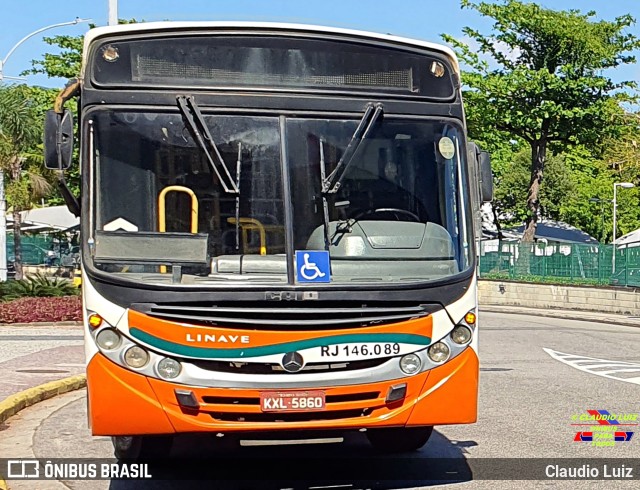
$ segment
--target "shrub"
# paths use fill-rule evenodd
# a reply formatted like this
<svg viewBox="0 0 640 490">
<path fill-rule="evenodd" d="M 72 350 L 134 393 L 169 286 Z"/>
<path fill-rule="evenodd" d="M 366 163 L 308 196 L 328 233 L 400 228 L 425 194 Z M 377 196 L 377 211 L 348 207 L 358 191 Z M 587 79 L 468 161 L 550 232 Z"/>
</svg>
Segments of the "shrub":
<svg viewBox="0 0 640 490">
<path fill-rule="evenodd" d="M 48 277 L 40 273 L 29 276 L 25 279 L 16 281 L 8 281 L 0 286 L 0 298 L 4 301 L 8 301 L 20 298 L 29 297 L 58 297 L 78 295 L 79 291 L 71 282 L 65 279 L 54 277 Z"/>
<path fill-rule="evenodd" d="M 511 275 L 506 272 L 493 272 L 491 273 L 483 273 L 480 277 L 480 279 L 492 280 L 501 280 L 515 282 L 560 285 L 591 286 L 604 285 L 608 285 L 607 281 L 601 280 L 594 278 L 578 278 L 546 276 L 528 275 Z"/>
<path fill-rule="evenodd" d="M 73 321 L 79 321 L 82 319 L 81 298 L 77 296 L 53 297 L 34 297 L 22 298 L 0 304 L 0 323 L 21 323 L 44 322 Z"/>
</svg>

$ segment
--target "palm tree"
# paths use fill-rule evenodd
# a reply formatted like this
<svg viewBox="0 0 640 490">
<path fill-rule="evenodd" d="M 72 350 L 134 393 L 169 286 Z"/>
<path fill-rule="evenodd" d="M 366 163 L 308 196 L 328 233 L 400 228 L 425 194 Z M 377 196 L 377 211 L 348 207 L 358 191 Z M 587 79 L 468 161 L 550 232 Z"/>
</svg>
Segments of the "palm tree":
<svg viewBox="0 0 640 490">
<path fill-rule="evenodd" d="M 0 169 L 8 178 L 6 189 L 7 200 L 13 207 L 13 229 L 16 279 L 23 279 L 21 248 L 21 218 L 20 211 L 30 208 L 33 201 L 34 186 L 31 182 L 30 176 L 38 172 L 23 172 L 24 165 L 33 162 L 33 155 L 28 152 L 42 135 L 41 125 L 30 102 L 29 89 L 23 85 L 15 86 L 0 86 Z M 41 179 L 36 179 L 33 183 L 42 184 Z"/>
</svg>

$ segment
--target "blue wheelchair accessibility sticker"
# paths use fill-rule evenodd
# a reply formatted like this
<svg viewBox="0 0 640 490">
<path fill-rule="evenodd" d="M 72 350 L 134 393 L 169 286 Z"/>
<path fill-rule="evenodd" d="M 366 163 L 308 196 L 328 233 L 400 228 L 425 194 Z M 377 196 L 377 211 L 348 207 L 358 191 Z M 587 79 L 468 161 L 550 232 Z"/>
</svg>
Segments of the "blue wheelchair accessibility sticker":
<svg viewBox="0 0 640 490">
<path fill-rule="evenodd" d="M 297 282 L 302 283 L 330 283 L 330 260 L 328 251 L 312 251 L 304 250 L 295 252 Z"/>
</svg>

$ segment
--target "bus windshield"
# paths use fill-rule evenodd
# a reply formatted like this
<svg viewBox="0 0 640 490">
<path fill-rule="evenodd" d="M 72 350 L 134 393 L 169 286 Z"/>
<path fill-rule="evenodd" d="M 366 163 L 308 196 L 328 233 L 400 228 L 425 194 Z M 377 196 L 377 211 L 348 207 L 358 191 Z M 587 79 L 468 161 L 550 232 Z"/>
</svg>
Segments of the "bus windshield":
<svg viewBox="0 0 640 490">
<path fill-rule="evenodd" d="M 296 283 L 294 251 L 328 251 L 331 262 L 329 284 L 424 282 L 455 275 L 471 266 L 470 217 L 465 215 L 466 181 L 462 131 L 452 120 L 380 116 L 359 144 L 338 178 L 328 190 L 327 178 L 338 166 L 360 123 L 359 117 L 341 119 L 213 114 L 199 109 L 195 120 L 204 123 L 202 142 L 188 120 L 192 113 L 100 109 L 91 113 L 88 127 L 93 177 L 91 232 L 96 236 L 89 259 L 96 268 L 130 280 L 147 283 L 177 282 L 194 285 Z"/>
</svg>

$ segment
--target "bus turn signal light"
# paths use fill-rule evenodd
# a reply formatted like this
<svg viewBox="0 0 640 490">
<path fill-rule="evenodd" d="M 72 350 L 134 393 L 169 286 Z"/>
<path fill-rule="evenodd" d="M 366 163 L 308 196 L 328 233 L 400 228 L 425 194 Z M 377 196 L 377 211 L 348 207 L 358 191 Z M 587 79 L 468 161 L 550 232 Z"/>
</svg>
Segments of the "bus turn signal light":
<svg viewBox="0 0 640 490">
<path fill-rule="evenodd" d="M 94 329 L 99 327 L 102 325 L 103 321 L 102 317 L 100 315 L 93 313 L 95 314 L 91 314 L 88 318 L 88 322 L 90 326 Z"/>
<path fill-rule="evenodd" d="M 465 322 L 469 325 L 474 325 L 476 322 L 476 314 L 472 311 L 471 311 L 467 313 L 464 318 Z"/>
</svg>

